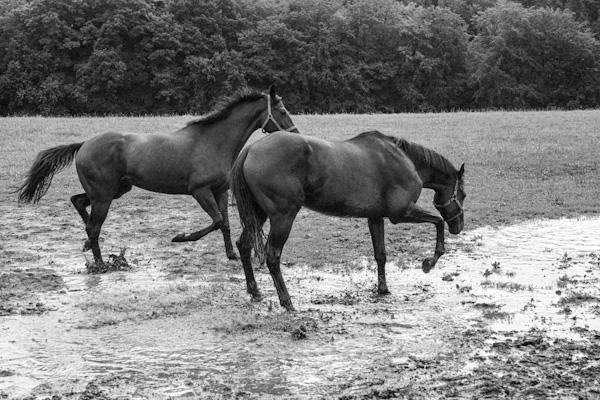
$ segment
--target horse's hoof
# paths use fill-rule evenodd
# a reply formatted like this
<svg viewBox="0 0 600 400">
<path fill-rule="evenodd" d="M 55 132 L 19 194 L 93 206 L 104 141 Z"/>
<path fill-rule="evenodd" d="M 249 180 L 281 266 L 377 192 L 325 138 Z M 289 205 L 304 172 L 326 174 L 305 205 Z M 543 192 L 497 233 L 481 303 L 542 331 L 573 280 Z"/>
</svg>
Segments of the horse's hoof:
<svg viewBox="0 0 600 400">
<path fill-rule="evenodd" d="M 254 302 L 260 302 L 264 299 L 263 298 L 260 292 L 255 292 L 257 293 L 251 293 L 251 301 Z"/>
<path fill-rule="evenodd" d="M 90 240 L 86 240 L 84 243 L 82 250 L 84 252 L 85 252 L 91 249 L 91 245 L 89 241 Z"/>
<path fill-rule="evenodd" d="M 228 253 L 227 256 L 228 259 L 231 260 L 238 260 L 238 257 L 236 253 Z"/>
<path fill-rule="evenodd" d="M 281 305 L 285 308 L 287 312 L 295 312 L 296 310 L 291 302 L 290 300 L 290 302 L 282 303 Z"/>
<path fill-rule="evenodd" d="M 390 292 L 387 287 L 386 288 L 382 288 L 378 289 L 378 294 L 381 295 L 389 295 L 390 293 Z"/>
<path fill-rule="evenodd" d="M 174 242 L 182 242 L 186 241 L 185 238 L 186 235 L 182 233 L 181 233 L 173 237 L 171 241 Z"/>
<path fill-rule="evenodd" d="M 424 260 L 422 264 L 422 269 L 424 273 L 427 273 L 431 271 L 435 265 L 435 261 L 431 258 L 428 258 Z"/>
</svg>

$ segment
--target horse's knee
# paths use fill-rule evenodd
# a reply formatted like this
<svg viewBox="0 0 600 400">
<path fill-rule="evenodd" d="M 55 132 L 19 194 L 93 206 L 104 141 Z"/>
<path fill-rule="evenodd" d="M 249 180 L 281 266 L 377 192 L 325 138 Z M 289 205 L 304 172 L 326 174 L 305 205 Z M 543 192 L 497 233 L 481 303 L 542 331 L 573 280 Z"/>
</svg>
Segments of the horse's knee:
<svg viewBox="0 0 600 400">
<path fill-rule="evenodd" d="M 385 254 L 375 254 L 374 257 L 378 265 L 385 265 L 387 259 Z"/>
</svg>

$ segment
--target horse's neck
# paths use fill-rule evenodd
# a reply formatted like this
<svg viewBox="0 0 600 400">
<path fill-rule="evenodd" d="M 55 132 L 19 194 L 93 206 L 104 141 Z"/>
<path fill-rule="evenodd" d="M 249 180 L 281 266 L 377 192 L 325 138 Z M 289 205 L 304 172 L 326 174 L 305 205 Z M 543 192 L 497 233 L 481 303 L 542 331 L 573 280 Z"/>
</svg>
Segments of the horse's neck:
<svg viewBox="0 0 600 400">
<path fill-rule="evenodd" d="M 446 176 L 441 172 L 431 167 L 416 166 L 416 170 L 420 177 L 424 188 L 435 189 L 440 186 L 446 185 L 448 180 L 447 176 Z"/>
<path fill-rule="evenodd" d="M 249 138 L 251 134 L 261 126 L 261 122 L 260 118 L 262 114 L 263 108 L 258 100 L 253 102 L 242 104 L 232 110 L 230 116 L 213 124 L 209 129 L 223 155 L 231 157 L 231 163 L 235 159 Z"/>
</svg>

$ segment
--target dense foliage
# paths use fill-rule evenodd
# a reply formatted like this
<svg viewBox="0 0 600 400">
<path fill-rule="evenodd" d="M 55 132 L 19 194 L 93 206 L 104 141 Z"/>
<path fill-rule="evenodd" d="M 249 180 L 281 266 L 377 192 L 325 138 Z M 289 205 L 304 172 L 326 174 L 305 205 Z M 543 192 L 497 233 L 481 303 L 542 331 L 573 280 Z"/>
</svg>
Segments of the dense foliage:
<svg viewBox="0 0 600 400">
<path fill-rule="evenodd" d="M 329 0 L 68 0 L 5 0 L 0 6 L 0 114 L 128 114 L 205 112 L 216 99 L 242 85 L 265 87 L 276 82 L 293 112 L 384 112 L 495 108 L 596 107 L 600 105 L 600 3 L 596 0 L 521 0 L 518 4 L 501 0 Z"/>
</svg>

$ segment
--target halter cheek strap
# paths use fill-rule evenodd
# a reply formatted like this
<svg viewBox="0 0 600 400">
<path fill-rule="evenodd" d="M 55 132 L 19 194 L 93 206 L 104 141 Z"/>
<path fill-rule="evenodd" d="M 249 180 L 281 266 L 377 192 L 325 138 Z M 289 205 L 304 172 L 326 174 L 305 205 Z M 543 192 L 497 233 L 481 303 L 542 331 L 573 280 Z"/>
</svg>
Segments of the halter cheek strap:
<svg viewBox="0 0 600 400">
<path fill-rule="evenodd" d="M 261 127 L 261 131 L 265 134 L 269 134 L 270 133 L 265 130 L 266 126 L 269 122 L 269 121 L 273 122 L 278 131 L 287 131 L 289 132 L 297 128 L 293 125 L 290 127 L 285 129 L 281 127 L 281 126 L 273 116 L 272 114 L 271 105 L 271 98 L 270 94 L 267 94 L 267 116 Z"/>
<path fill-rule="evenodd" d="M 453 194 L 449 200 L 443 204 L 439 204 L 434 201 L 433 203 L 435 207 L 439 210 L 440 209 L 444 209 L 449 206 L 453 203 L 455 203 L 458 208 L 459 212 L 444 221 L 449 222 L 459 217 L 463 214 L 463 207 L 457 199 L 458 183 L 458 178 L 455 183 L 454 190 Z"/>
</svg>

